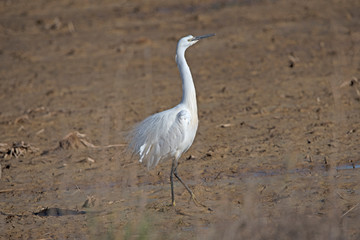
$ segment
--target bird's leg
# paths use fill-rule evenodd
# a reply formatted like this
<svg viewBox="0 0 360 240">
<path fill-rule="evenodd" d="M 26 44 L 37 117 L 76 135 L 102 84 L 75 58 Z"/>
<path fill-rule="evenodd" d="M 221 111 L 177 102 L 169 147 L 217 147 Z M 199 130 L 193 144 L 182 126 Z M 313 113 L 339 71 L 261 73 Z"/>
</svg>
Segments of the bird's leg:
<svg viewBox="0 0 360 240">
<path fill-rule="evenodd" d="M 171 173 L 170 176 L 171 188 L 172 204 L 172 206 L 175 206 L 175 202 L 174 191 L 173 180 L 174 170 L 176 169 L 174 161 L 172 163 Z"/>
<path fill-rule="evenodd" d="M 189 193 L 191 197 L 192 200 L 194 201 L 195 205 L 200 206 L 207 208 L 206 206 L 199 202 L 198 201 L 195 196 L 193 192 L 191 190 L 186 184 L 180 177 L 177 172 L 177 161 L 175 164 L 175 168 L 174 171 L 172 166 L 172 171 L 175 176 L 183 185 Z M 174 167 L 174 163 L 173 161 L 173 165 Z"/>
</svg>

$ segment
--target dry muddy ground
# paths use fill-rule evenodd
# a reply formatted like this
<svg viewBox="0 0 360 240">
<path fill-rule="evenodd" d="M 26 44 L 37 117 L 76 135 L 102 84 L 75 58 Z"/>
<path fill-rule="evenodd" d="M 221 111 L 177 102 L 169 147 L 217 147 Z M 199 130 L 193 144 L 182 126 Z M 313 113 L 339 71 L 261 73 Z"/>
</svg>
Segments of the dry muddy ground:
<svg viewBox="0 0 360 240">
<path fill-rule="evenodd" d="M 360 239 L 360 82 L 360 2 L 335 0 L 303 1 L 273 0 L 209 1 L 103 1 L 8 0 L 0 2 L 0 216 L 0 239 Z M 209 209 L 195 206 L 179 181 L 175 183 L 176 207 L 171 207 L 169 176 L 171 162 L 164 162 L 149 172 L 126 152 L 126 132 L 136 123 L 153 113 L 175 106 L 181 99 L 181 82 L 174 58 L 177 39 L 188 34 L 197 35 L 216 32 L 216 37 L 203 40 L 187 51 L 187 59 L 192 71 L 197 91 L 200 124 L 193 147 L 180 159 L 179 173 L 198 197 Z"/>
</svg>

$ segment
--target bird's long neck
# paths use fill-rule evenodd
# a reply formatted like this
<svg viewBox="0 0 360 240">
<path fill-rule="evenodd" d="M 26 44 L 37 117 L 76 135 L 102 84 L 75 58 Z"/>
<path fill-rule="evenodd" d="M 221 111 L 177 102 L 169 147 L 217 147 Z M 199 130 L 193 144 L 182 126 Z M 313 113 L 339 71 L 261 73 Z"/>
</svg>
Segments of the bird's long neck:
<svg viewBox="0 0 360 240">
<path fill-rule="evenodd" d="M 182 80 L 182 84 L 183 94 L 181 103 L 186 105 L 192 111 L 197 114 L 196 92 L 191 73 L 190 69 L 186 61 L 185 56 L 185 50 L 179 49 L 177 49 L 176 61 L 179 69 L 181 78 Z"/>
</svg>

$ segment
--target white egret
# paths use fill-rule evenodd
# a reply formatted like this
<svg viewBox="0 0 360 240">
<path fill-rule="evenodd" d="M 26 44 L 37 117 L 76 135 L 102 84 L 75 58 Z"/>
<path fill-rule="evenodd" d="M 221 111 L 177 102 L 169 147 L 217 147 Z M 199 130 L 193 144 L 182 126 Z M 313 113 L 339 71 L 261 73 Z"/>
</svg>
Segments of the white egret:
<svg viewBox="0 0 360 240">
<path fill-rule="evenodd" d="M 175 59 L 179 69 L 182 82 L 183 95 L 180 104 L 170 109 L 150 116 L 134 127 L 130 135 L 131 138 L 129 146 L 134 153 L 139 155 L 140 159 L 139 161 L 146 164 L 148 168 L 154 167 L 163 160 L 172 159 L 172 166 L 170 176 L 171 187 L 172 205 L 175 206 L 175 202 L 173 180 L 173 175 L 181 182 L 190 194 L 195 204 L 205 206 L 198 203 L 193 192 L 189 188 L 180 177 L 177 172 L 178 161 L 182 154 L 188 150 L 192 144 L 196 134 L 198 126 L 198 121 L 196 93 L 190 69 L 185 58 L 185 52 L 187 48 L 195 44 L 201 39 L 213 36 L 216 34 L 209 34 L 201 36 L 195 37 L 191 35 L 182 38 L 178 41 Z"/>
</svg>

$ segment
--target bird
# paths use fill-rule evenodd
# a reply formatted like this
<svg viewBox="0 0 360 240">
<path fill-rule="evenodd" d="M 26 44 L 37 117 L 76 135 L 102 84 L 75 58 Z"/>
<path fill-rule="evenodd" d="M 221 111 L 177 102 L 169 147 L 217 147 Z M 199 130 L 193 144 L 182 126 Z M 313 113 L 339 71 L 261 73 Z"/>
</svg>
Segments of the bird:
<svg viewBox="0 0 360 240">
<path fill-rule="evenodd" d="M 184 181 L 180 177 L 177 171 L 178 161 L 183 153 L 187 151 L 193 143 L 198 127 L 198 120 L 196 92 L 191 72 L 189 67 L 185 58 L 185 51 L 200 40 L 206 38 L 214 36 L 216 34 L 208 34 L 195 37 L 190 35 L 181 38 L 178 42 L 176 50 L 175 60 L 177 64 L 182 82 L 182 98 L 179 104 L 172 108 L 161 112 L 155 113 L 136 125 L 130 132 L 129 136 L 130 140 L 129 146 L 133 154 L 139 155 L 139 162 L 146 164 L 148 169 L 152 168 L 163 161 L 172 159 L 172 163 L 170 175 L 171 193 L 171 205 L 175 207 L 174 182 L 174 176 L 179 180 L 189 193 L 192 199 L 196 205 L 205 206 L 198 202 L 194 194 Z"/>
</svg>

